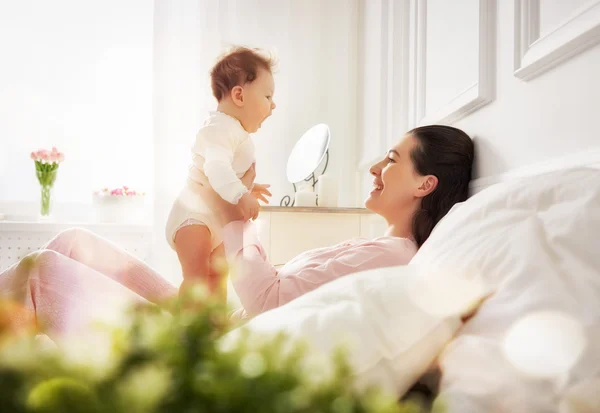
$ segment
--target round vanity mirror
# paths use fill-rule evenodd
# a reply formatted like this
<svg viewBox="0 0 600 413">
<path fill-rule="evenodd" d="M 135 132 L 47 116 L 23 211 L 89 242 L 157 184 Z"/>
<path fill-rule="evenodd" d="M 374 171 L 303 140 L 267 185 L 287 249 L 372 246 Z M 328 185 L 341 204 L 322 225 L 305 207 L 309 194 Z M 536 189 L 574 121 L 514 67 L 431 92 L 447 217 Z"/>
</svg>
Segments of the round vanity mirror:
<svg viewBox="0 0 600 413">
<path fill-rule="evenodd" d="M 306 180 L 312 175 L 323 161 L 327 154 L 330 140 L 330 132 L 329 127 L 325 124 L 317 124 L 304 133 L 295 145 L 288 159 L 286 173 L 288 181 L 293 184 Z"/>
</svg>

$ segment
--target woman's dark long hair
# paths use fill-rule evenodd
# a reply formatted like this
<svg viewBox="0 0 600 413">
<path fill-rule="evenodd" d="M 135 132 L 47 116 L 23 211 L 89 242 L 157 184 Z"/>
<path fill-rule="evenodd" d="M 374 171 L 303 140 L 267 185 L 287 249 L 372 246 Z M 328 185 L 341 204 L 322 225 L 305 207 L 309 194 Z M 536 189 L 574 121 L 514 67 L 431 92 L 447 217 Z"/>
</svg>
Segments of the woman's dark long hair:
<svg viewBox="0 0 600 413">
<path fill-rule="evenodd" d="M 415 128 L 406 134 L 415 137 L 417 144 L 410 155 L 416 171 L 421 175 L 434 175 L 439 179 L 436 189 L 421 200 L 421 208 L 413 216 L 413 233 L 416 242 L 419 247 L 426 241 L 436 224 L 447 214 L 454 204 L 465 201 L 468 197 L 474 157 L 474 144 L 470 137 L 463 131 L 453 127 L 441 125 L 432 125 Z"/>
</svg>

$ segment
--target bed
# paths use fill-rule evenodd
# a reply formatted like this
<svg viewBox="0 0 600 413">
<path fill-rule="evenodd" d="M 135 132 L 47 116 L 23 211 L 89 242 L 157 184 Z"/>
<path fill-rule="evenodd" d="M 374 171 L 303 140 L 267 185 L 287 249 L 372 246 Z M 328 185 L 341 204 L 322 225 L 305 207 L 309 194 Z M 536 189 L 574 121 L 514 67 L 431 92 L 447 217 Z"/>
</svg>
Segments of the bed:
<svg viewBox="0 0 600 413">
<path fill-rule="evenodd" d="M 336 280 L 280 308 L 268 312 L 250 321 L 245 328 L 262 336 L 284 331 L 310 343 L 315 363 L 323 363 L 329 353 L 340 344 L 350 352 L 357 387 L 377 385 L 401 398 L 426 373 L 438 367 L 440 374 L 435 403 L 443 405 L 448 413 L 495 412 L 577 412 L 600 411 L 600 263 L 600 169 L 593 167 L 573 167 L 521 177 L 513 175 L 479 192 L 464 203 L 455 206 L 441 222 L 408 266 L 367 271 Z"/>
</svg>

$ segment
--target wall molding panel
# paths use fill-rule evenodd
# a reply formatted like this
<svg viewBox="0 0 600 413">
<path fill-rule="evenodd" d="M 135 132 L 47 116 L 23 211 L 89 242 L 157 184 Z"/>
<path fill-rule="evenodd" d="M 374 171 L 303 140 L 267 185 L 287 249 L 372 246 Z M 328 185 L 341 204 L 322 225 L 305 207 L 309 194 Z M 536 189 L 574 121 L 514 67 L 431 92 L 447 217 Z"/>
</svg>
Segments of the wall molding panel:
<svg viewBox="0 0 600 413">
<path fill-rule="evenodd" d="M 478 0 L 479 11 L 478 32 L 478 60 L 477 75 L 469 85 L 439 107 L 432 111 L 428 111 L 426 99 L 428 85 L 426 76 L 427 68 L 427 8 L 430 7 L 427 0 L 412 0 L 410 14 L 410 65 L 409 83 L 411 87 L 409 94 L 409 101 L 413 103 L 409 115 L 409 123 L 410 127 L 434 123 L 452 123 L 482 107 L 493 100 L 495 71 L 495 31 L 496 9 L 494 0 Z"/>
<path fill-rule="evenodd" d="M 594 0 L 575 10 L 561 23 L 544 35 L 540 34 L 540 0 L 515 0 L 514 67 L 514 76 L 524 80 L 530 80 L 600 42 L 600 0 Z"/>
</svg>

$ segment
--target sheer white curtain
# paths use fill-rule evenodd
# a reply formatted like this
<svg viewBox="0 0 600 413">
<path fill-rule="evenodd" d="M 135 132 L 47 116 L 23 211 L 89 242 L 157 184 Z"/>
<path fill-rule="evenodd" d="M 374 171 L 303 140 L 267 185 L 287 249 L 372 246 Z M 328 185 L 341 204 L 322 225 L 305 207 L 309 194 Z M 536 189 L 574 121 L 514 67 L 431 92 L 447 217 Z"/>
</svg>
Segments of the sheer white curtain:
<svg viewBox="0 0 600 413">
<path fill-rule="evenodd" d="M 264 48 L 277 54 L 278 64 L 275 74 L 277 110 L 254 137 L 257 151 L 257 182 L 271 183 L 273 191 L 272 203 L 278 204 L 282 196 L 293 190 L 285 178 L 285 167 L 288 155 L 296 141 L 306 129 L 318 122 L 328 123 L 332 131 L 329 171 L 340 183 L 340 204 L 354 206 L 357 189 L 356 169 L 357 159 L 357 134 L 356 130 L 357 106 L 358 0 L 155 0 L 154 161 L 154 217 L 155 236 L 153 263 L 163 274 L 176 281 L 180 279 L 177 259 L 164 242 L 164 225 L 171 203 L 184 181 L 190 157 L 189 149 L 206 112 L 215 108 L 216 103 L 211 95 L 208 72 L 218 55 L 231 44 Z"/>
</svg>

